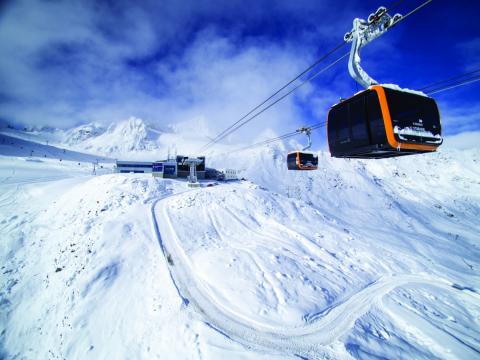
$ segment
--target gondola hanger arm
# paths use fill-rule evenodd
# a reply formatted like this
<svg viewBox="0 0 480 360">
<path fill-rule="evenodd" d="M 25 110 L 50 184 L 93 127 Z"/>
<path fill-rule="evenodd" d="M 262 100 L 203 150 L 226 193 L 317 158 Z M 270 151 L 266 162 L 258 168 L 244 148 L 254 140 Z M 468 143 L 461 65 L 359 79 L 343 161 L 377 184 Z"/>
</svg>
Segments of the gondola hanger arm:
<svg viewBox="0 0 480 360">
<path fill-rule="evenodd" d="M 362 47 L 366 45 L 386 32 L 392 26 L 402 19 L 402 15 L 396 14 L 391 17 L 385 7 L 379 7 L 375 13 L 370 14 L 367 20 L 355 18 L 353 22 L 353 27 L 351 31 L 345 34 L 344 39 L 347 42 L 352 42 L 348 66 L 349 72 L 353 79 L 365 88 L 368 88 L 373 85 L 378 84 L 376 80 L 369 76 L 360 64 L 361 60 L 360 53 Z"/>
<path fill-rule="evenodd" d="M 312 143 L 311 140 L 311 128 L 307 127 L 302 127 L 296 130 L 297 132 L 306 134 L 306 135 L 308 139 L 308 145 L 301 150 L 304 151 L 305 151 L 311 148 Z"/>
</svg>

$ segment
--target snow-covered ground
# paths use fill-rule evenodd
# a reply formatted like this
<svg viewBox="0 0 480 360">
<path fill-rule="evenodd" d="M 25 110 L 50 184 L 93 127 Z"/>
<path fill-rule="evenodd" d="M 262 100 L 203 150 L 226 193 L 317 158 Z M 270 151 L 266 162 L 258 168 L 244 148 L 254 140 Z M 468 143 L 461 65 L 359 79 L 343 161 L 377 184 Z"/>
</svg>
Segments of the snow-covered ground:
<svg viewBox="0 0 480 360">
<path fill-rule="evenodd" d="M 94 176 L 90 163 L 27 156 L 0 156 L 0 281 L 0 358 L 53 359 L 97 359 L 298 358 L 437 358 L 472 359 L 480 357 L 480 246 L 480 148 L 457 150 L 443 147 L 440 153 L 375 161 L 333 159 L 320 151 L 318 172 L 287 173 L 284 153 L 280 146 L 248 152 L 231 159 L 231 165 L 241 170 L 246 180 L 188 191 L 183 181 L 157 179 L 145 174 L 112 174 L 107 166 Z M 212 158 L 211 165 L 222 167 L 224 159 Z"/>
</svg>

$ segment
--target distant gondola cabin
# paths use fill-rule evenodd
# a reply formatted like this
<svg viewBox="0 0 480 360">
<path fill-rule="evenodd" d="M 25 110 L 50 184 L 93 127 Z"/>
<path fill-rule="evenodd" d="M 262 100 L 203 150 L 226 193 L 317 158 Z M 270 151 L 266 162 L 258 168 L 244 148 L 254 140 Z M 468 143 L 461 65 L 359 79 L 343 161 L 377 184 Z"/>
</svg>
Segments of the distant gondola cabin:
<svg viewBox="0 0 480 360">
<path fill-rule="evenodd" d="M 381 158 L 429 152 L 435 151 L 442 142 L 440 116 L 435 100 L 429 97 L 414 93 L 375 85 L 332 107 L 328 115 L 327 133 L 330 152 L 333 157 L 354 158 Z"/>
<path fill-rule="evenodd" d="M 316 170 L 318 167 L 318 155 L 310 152 L 300 151 L 294 151 L 287 154 L 287 166 L 288 170 Z"/>
</svg>

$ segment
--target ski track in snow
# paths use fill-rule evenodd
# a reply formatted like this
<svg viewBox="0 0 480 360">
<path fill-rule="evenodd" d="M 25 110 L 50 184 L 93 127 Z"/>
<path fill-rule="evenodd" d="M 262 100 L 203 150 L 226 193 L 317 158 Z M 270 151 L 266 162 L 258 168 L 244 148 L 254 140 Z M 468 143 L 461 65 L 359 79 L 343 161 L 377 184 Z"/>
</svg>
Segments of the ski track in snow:
<svg viewBox="0 0 480 360">
<path fill-rule="evenodd" d="M 231 311 L 227 304 L 219 302 L 207 285 L 195 276 L 195 271 L 187 255 L 181 247 L 181 242 L 176 233 L 164 202 L 176 194 L 157 200 L 152 204 L 151 213 L 154 232 L 167 261 L 171 277 L 179 294 L 185 305 L 191 306 L 204 320 L 206 324 L 228 338 L 241 343 L 249 347 L 278 351 L 302 357 L 315 358 L 324 358 L 329 355 L 327 346 L 332 344 L 353 327 L 354 323 L 374 305 L 382 305 L 381 299 L 391 291 L 399 287 L 426 284 L 450 291 L 457 291 L 452 283 L 433 276 L 402 274 L 380 278 L 340 303 L 328 308 L 311 319 L 310 323 L 302 326 L 288 327 L 274 327 Z M 256 257 L 247 249 L 242 249 L 247 251 L 251 256 Z M 247 232 L 252 230 L 243 224 Z"/>
</svg>

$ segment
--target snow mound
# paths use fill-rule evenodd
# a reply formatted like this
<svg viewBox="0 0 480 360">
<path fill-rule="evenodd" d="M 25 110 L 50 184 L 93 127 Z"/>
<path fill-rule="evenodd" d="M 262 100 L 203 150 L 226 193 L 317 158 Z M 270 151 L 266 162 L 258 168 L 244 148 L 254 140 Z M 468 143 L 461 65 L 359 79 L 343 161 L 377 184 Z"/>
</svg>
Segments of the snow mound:
<svg viewBox="0 0 480 360">
<path fill-rule="evenodd" d="M 202 192 L 188 193 L 173 198 L 167 202 L 167 211 L 162 217 L 169 217 L 185 252 L 192 262 L 192 272 L 206 283 L 214 302 L 225 304 L 239 317 L 249 318 L 273 326 L 298 326 L 310 321 L 317 314 L 357 292 L 379 277 L 384 270 L 384 265 L 378 265 L 377 258 L 361 245 L 363 239 L 355 239 L 348 230 L 337 227 L 337 223 L 314 208 L 302 203 L 262 189 L 257 185 L 247 183 L 238 186 L 233 184 L 227 188 L 217 187 Z"/>
</svg>

